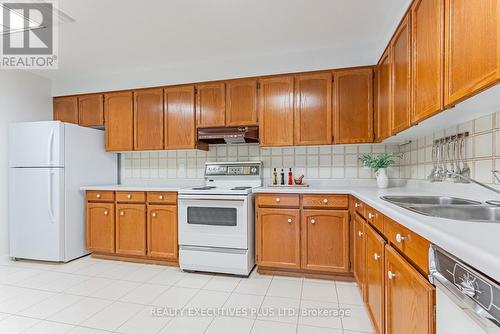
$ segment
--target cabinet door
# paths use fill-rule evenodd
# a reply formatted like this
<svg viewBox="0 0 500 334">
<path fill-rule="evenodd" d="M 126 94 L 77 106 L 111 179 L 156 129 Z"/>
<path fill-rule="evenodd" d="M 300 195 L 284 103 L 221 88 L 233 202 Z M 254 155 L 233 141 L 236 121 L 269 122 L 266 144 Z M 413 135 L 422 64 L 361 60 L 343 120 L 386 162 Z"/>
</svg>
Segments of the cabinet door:
<svg viewBox="0 0 500 334">
<path fill-rule="evenodd" d="M 300 212 L 297 208 L 292 210 L 284 209 L 259 208 L 257 216 L 257 233 L 256 237 L 257 249 L 257 261 L 258 265 L 267 267 L 300 269 Z"/>
<path fill-rule="evenodd" d="M 349 223 L 348 218 L 349 214 L 347 210 L 303 210 L 301 219 L 302 229 L 302 233 L 301 237 L 302 243 L 301 251 L 302 257 L 302 269 L 330 272 L 349 272 Z"/>
<path fill-rule="evenodd" d="M 340 144 L 363 143 L 373 143 L 373 87 L 373 68 L 366 68 L 364 69 L 358 69 L 339 71 L 335 72 L 334 87 L 334 113 L 335 143 Z"/>
<path fill-rule="evenodd" d="M 86 222 L 86 245 L 88 249 L 94 252 L 113 253 L 115 252 L 115 223 L 114 204 L 110 203 L 87 203 Z"/>
<path fill-rule="evenodd" d="M 363 219 L 356 213 L 354 218 L 353 241 L 354 245 L 353 250 L 354 254 L 353 255 L 354 260 L 353 271 L 354 276 L 359 286 L 362 293 L 363 297 L 365 296 L 365 271 L 366 267 L 365 252 L 365 233 L 364 229 L 365 223 Z"/>
<path fill-rule="evenodd" d="M 225 82 L 219 82 L 217 83 L 211 83 L 199 85 L 196 86 L 196 107 L 197 127 L 225 127 Z"/>
<path fill-rule="evenodd" d="M 257 79 L 254 78 L 250 79 L 232 80 L 226 82 L 226 125 L 229 126 L 252 125 L 257 125 L 258 122 L 257 117 Z"/>
<path fill-rule="evenodd" d="M 63 122 L 78 124 L 78 99 L 75 95 L 70 97 L 57 97 L 53 99 L 53 119 Z"/>
<path fill-rule="evenodd" d="M 450 106 L 476 93 L 497 81 L 500 77 L 500 57 L 499 52 L 500 34 L 500 0 L 483 0 L 479 1 L 461 0 L 446 0 L 445 19 L 445 105 Z"/>
<path fill-rule="evenodd" d="M 435 329 L 434 322 L 435 288 L 415 269 L 405 260 L 390 246 L 386 246 L 385 253 L 385 264 L 387 277 L 385 290 L 386 298 L 386 334 L 433 334 Z"/>
<path fill-rule="evenodd" d="M 89 95 L 78 96 L 79 121 L 79 125 L 83 126 L 94 127 L 104 126 L 104 98 L 102 94 L 91 94 Z"/>
<path fill-rule="evenodd" d="M 116 217 L 116 253 L 120 254 L 135 255 L 146 255 L 146 204 L 117 204 L 116 209 L 117 212 Z"/>
<path fill-rule="evenodd" d="M 166 258 L 167 259 L 176 261 L 178 258 L 177 223 L 177 205 L 150 205 L 148 208 L 147 235 L 147 256 Z"/>
<path fill-rule="evenodd" d="M 163 100 L 163 89 L 150 89 L 146 90 L 134 91 L 134 150 L 161 150 L 164 146 L 164 123 Z"/>
<path fill-rule="evenodd" d="M 377 74 L 378 81 L 377 90 L 378 88 L 377 97 L 377 108 L 376 141 L 380 142 L 390 136 L 391 128 L 392 99 L 391 96 L 391 74 L 392 70 L 391 59 L 391 48 L 388 48 L 382 57 L 377 67 L 378 75 Z"/>
<path fill-rule="evenodd" d="M 385 280 L 384 261 L 384 253 L 385 241 L 372 227 L 367 224 L 365 225 L 366 245 L 366 251 L 365 255 L 366 259 L 366 301 L 371 319 L 375 329 L 375 333 L 380 334 L 384 333 L 385 306 L 384 287 Z"/>
<path fill-rule="evenodd" d="M 133 134 L 134 129 L 133 100 L 133 95 L 131 91 L 127 92 L 111 93 L 105 95 L 104 99 L 105 99 L 104 109 L 105 113 L 106 149 L 108 151 L 132 151 L 134 139 Z"/>
<path fill-rule="evenodd" d="M 332 143 L 332 77 L 331 73 L 321 73 L 319 74 L 311 74 L 297 75 L 295 78 L 295 116 L 294 145 L 319 145 Z"/>
<path fill-rule="evenodd" d="M 410 79 L 411 69 L 411 52 L 410 17 L 408 13 L 401 23 L 393 38 L 391 43 L 392 53 L 392 64 L 393 68 L 392 75 L 392 98 L 393 100 L 392 113 L 391 136 L 406 129 L 410 126 L 411 96 L 411 83 Z"/>
<path fill-rule="evenodd" d="M 442 110 L 443 106 L 444 52 L 444 1 L 428 0 L 415 0 L 411 8 L 412 62 L 412 123 L 415 124 L 429 117 Z"/>
<path fill-rule="evenodd" d="M 282 76 L 278 77 L 266 78 L 260 80 L 259 101 L 260 146 L 293 146 L 294 142 L 294 108 L 293 104 L 294 98 L 294 81 L 293 76 Z"/>
<path fill-rule="evenodd" d="M 165 88 L 164 93 L 165 129 L 165 149 L 194 149 L 196 145 L 195 103 L 195 99 L 194 86 L 191 85 L 187 86 L 182 86 Z"/>
</svg>

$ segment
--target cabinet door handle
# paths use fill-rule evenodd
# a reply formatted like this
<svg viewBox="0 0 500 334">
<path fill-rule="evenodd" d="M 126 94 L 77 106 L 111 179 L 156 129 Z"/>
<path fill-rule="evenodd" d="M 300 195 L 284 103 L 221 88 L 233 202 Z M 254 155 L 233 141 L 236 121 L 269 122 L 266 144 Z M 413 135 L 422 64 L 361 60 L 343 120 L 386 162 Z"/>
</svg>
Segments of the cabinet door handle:
<svg viewBox="0 0 500 334">
<path fill-rule="evenodd" d="M 328 204 L 328 200 L 326 197 L 323 201 L 324 204 Z"/>
<path fill-rule="evenodd" d="M 157 213 L 153 212 L 152 215 L 152 217 L 156 217 L 157 215 Z"/>
<path fill-rule="evenodd" d="M 368 216 L 369 219 L 371 219 L 375 218 L 375 214 L 371 213 L 369 213 Z"/>
<path fill-rule="evenodd" d="M 378 261 L 381 257 L 379 254 L 375 253 L 374 254 L 374 260 L 377 261 Z"/>
<path fill-rule="evenodd" d="M 359 231 L 358 232 L 358 236 L 361 237 L 363 236 L 363 232 Z"/>
<path fill-rule="evenodd" d="M 402 243 L 406 238 L 402 236 L 402 235 L 398 233 L 397 235 L 396 233 L 396 240 L 398 243 Z"/>
<path fill-rule="evenodd" d="M 120 216 L 124 216 L 125 214 L 125 212 L 121 211 L 120 214 Z"/>
<path fill-rule="evenodd" d="M 397 275 L 392 272 L 393 271 L 388 271 L 387 274 L 389 280 L 393 280 L 396 276 Z"/>
<path fill-rule="evenodd" d="M 316 221 L 313 217 L 311 220 L 311 224 L 315 224 L 316 222 Z"/>
<path fill-rule="evenodd" d="M 104 211 L 104 215 L 108 215 L 110 213 L 108 211 Z"/>
<path fill-rule="evenodd" d="M 280 203 L 281 199 L 280 198 L 276 198 L 275 202 L 276 201 L 278 203 Z"/>
<path fill-rule="evenodd" d="M 287 221 L 289 224 L 292 223 L 292 219 L 290 217 Z"/>
<path fill-rule="evenodd" d="M 360 206 L 360 204 L 359 203 L 355 203 L 355 208 L 361 207 Z"/>
</svg>

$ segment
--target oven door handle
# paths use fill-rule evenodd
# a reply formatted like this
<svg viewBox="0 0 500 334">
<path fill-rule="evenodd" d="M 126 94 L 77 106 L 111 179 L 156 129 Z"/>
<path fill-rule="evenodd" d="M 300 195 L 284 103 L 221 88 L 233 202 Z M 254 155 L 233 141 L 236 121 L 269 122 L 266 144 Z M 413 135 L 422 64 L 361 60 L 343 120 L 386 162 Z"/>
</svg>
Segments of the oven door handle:
<svg viewBox="0 0 500 334">
<path fill-rule="evenodd" d="M 224 196 L 216 195 L 209 197 L 201 197 L 198 195 L 178 195 L 178 199 L 181 200 L 189 200 L 210 201 L 231 201 L 240 202 L 244 202 L 248 199 L 246 197 L 242 198 L 240 197 Z"/>
</svg>

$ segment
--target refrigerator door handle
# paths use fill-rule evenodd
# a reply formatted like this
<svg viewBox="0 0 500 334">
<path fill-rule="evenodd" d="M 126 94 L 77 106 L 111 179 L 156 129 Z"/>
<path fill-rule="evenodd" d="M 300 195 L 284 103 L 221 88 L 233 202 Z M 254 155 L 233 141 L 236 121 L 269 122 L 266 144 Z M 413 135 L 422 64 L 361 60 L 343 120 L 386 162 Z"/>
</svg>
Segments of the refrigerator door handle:
<svg viewBox="0 0 500 334">
<path fill-rule="evenodd" d="M 53 171 L 49 171 L 48 190 L 48 206 L 49 218 L 51 223 L 55 223 L 55 218 L 53 210 L 53 179 L 54 173 Z"/>
<path fill-rule="evenodd" d="M 48 159 L 49 165 L 52 165 L 53 163 L 53 154 L 54 138 L 55 132 L 54 134 L 54 129 L 52 129 L 49 136 L 48 145 Z"/>
</svg>

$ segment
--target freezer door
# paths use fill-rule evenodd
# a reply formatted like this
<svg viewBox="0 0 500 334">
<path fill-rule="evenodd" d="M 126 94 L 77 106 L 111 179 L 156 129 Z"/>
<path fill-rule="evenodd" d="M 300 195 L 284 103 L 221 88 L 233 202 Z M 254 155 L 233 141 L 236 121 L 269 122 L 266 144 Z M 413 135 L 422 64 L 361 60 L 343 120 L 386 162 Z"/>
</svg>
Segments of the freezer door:
<svg viewBox="0 0 500 334">
<path fill-rule="evenodd" d="M 10 125 L 9 134 L 9 167 L 64 167 L 64 123 L 56 121 L 50 121 L 48 122 L 39 122 L 15 123 Z"/>
<path fill-rule="evenodd" d="M 51 261 L 62 261 L 64 257 L 64 225 L 63 221 L 64 213 L 64 197 L 60 195 L 64 193 L 64 169 L 60 168 L 10 168 L 9 200 L 9 231 L 10 257 Z"/>
</svg>

